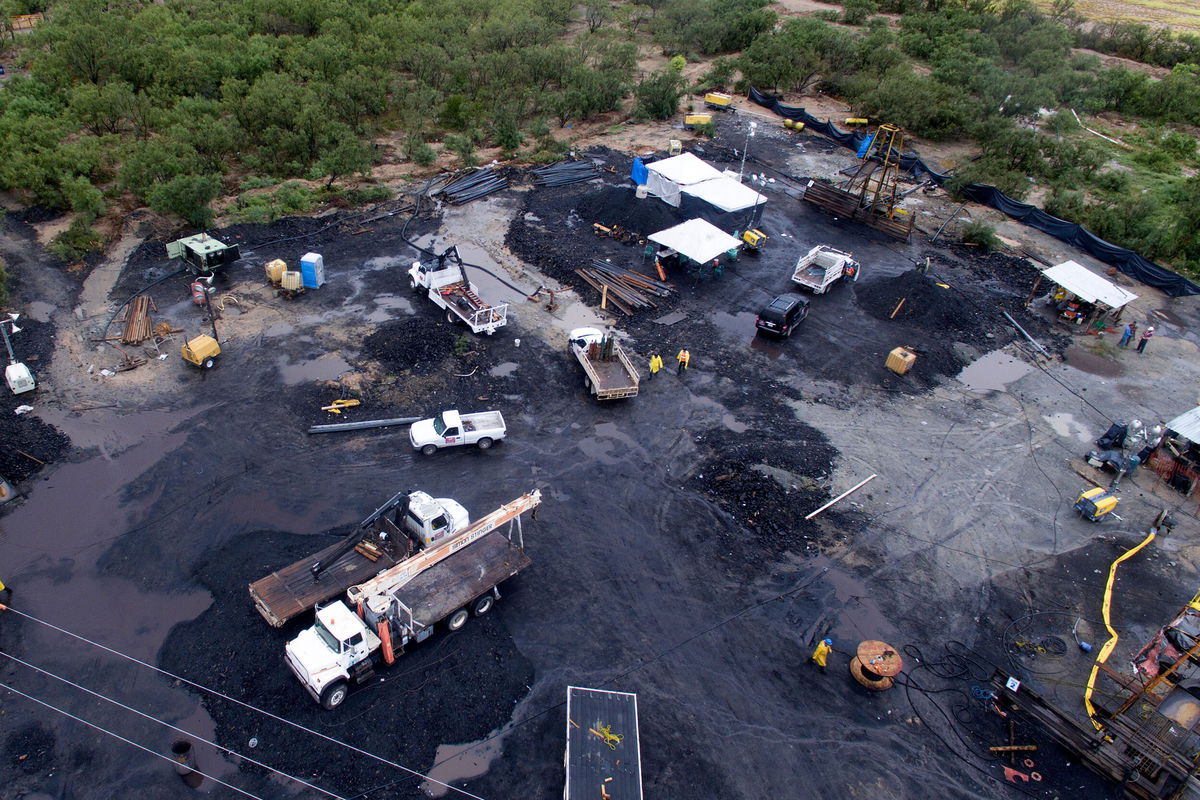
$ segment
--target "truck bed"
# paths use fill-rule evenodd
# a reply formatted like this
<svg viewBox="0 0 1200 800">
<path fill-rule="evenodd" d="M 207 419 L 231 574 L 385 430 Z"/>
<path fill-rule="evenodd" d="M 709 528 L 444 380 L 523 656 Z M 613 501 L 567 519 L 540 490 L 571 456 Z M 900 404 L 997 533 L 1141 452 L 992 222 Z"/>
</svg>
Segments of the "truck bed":
<svg viewBox="0 0 1200 800">
<path fill-rule="evenodd" d="M 460 418 L 463 424 L 464 432 L 489 431 L 501 431 L 505 425 L 501 412 L 497 410 L 490 411 L 460 414 Z"/>
<path fill-rule="evenodd" d="M 567 693 L 566 762 L 566 783 L 563 800 L 598 800 L 603 796 L 609 796 L 616 800 L 639 800 L 643 797 L 640 762 L 640 746 L 637 713 L 637 699 L 635 694 L 570 686 Z M 601 728 L 607 728 L 611 735 L 623 737 L 612 749 L 598 734 Z"/>
<path fill-rule="evenodd" d="M 609 360 L 595 360 L 587 359 L 595 373 L 598 389 L 602 392 L 634 386 L 635 382 L 619 358 L 615 356 Z"/>
<path fill-rule="evenodd" d="M 280 627 L 289 620 L 321 603 L 339 596 L 351 586 L 364 582 L 382 570 L 392 567 L 407 555 L 407 537 L 398 531 L 385 541 L 380 541 L 377 536 L 369 535 L 363 539 L 381 549 L 381 556 L 373 562 L 353 548 L 323 570 L 319 580 L 315 580 L 310 571 L 313 564 L 332 554 L 342 543 L 335 543 L 311 556 L 300 560 L 249 585 L 249 592 L 259 613 L 274 627 Z"/>
<path fill-rule="evenodd" d="M 426 626 L 433 625 L 503 581 L 515 575 L 532 563 L 526 554 L 514 545 L 499 531 L 494 531 L 421 573 L 395 592 L 393 596 L 412 611 L 414 620 Z"/>
</svg>

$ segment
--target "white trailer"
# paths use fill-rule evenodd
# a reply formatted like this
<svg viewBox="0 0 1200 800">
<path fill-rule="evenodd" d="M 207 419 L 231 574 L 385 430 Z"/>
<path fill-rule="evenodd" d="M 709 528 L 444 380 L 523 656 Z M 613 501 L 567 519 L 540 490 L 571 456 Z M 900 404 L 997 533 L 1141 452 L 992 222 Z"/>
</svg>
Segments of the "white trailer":
<svg viewBox="0 0 1200 800">
<path fill-rule="evenodd" d="M 464 445 L 475 445 L 485 451 L 506 436 L 506 424 L 500 411 L 496 410 L 465 414 L 461 414 L 455 410 L 444 410 L 433 418 L 417 421 L 410 426 L 410 444 L 425 455 L 431 455 L 441 448 Z"/>
<path fill-rule="evenodd" d="M 568 336 L 568 347 L 585 371 L 584 386 L 599 400 L 618 399 L 637 396 L 639 389 L 640 375 L 614 336 L 605 334 L 595 328 L 579 328 L 571 331 Z"/>
<path fill-rule="evenodd" d="M 445 620 L 447 631 L 458 631 L 471 617 L 486 614 L 500 597 L 499 585 L 532 563 L 524 550 L 519 515 L 540 505 L 540 491 L 535 490 L 495 510 L 457 534 L 347 590 L 345 599 L 317 609 L 315 624 L 285 645 L 285 662 L 310 695 L 326 709 L 334 709 L 344 701 L 351 685 L 369 680 L 377 666 L 393 663 L 407 645 L 428 639 L 437 624 Z M 498 530 L 503 523 L 509 523 L 506 534 Z"/>
<path fill-rule="evenodd" d="M 857 281 L 861 266 L 853 259 L 852 254 L 838 250 L 826 245 L 817 245 L 799 259 L 793 272 L 791 280 L 800 286 L 810 289 L 816 294 L 824 293 L 837 280 Z"/>
<path fill-rule="evenodd" d="M 481 298 L 476 287 L 466 275 L 465 266 L 453 246 L 439 256 L 434 265 L 414 262 L 409 271 L 410 285 L 414 293 L 426 295 L 436 305 L 446 311 L 446 321 L 452 324 L 459 322 L 466 324 L 473 333 L 490 335 L 507 323 L 508 303 L 492 306 Z M 446 266 L 449 260 L 456 263 Z"/>
</svg>

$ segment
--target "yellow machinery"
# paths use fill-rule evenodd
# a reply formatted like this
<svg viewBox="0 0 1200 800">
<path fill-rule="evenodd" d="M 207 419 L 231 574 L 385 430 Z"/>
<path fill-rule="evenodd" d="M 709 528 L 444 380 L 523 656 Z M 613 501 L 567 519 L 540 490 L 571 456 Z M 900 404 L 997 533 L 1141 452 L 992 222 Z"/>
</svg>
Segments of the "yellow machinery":
<svg viewBox="0 0 1200 800">
<path fill-rule="evenodd" d="M 754 251 L 758 251 L 765 243 L 768 237 L 760 230 L 756 229 L 750 229 L 743 232 L 740 237 L 742 241 L 749 250 Z"/>
<path fill-rule="evenodd" d="M 728 110 L 733 107 L 733 97 L 728 94 L 720 92 L 710 92 L 704 95 L 704 101 L 706 106 L 717 110 Z"/>
<path fill-rule="evenodd" d="M 215 338 L 206 334 L 202 334 L 184 343 L 181 349 L 181 355 L 187 362 L 210 370 L 215 364 L 215 360 L 221 351 L 219 344 Z"/>
<path fill-rule="evenodd" d="M 1099 487 L 1095 487 L 1080 494 L 1075 503 L 1074 507 L 1087 521 L 1098 522 L 1113 511 L 1118 503 L 1118 498 L 1106 489 Z"/>
<path fill-rule="evenodd" d="M 699 113 L 701 114 L 689 114 L 684 116 L 684 128 L 691 129 L 698 125 L 710 124 L 713 120 L 712 114 Z"/>
</svg>

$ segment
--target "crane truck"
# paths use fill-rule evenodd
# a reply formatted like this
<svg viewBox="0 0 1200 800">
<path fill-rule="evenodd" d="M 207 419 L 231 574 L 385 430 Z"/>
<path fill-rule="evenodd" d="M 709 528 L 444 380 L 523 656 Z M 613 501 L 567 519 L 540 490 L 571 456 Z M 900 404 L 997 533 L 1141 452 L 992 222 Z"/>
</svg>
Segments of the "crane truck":
<svg viewBox="0 0 1200 800">
<path fill-rule="evenodd" d="M 499 585 L 532 563 L 524 551 L 520 516 L 540 505 L 541 491 L 535 490 L 504 505 L 454 535 L 424 549 L 366 581 L 348 588 L 346 598 L 316 609 L 315 623 L 286 644 L 284 657 L 290 669 L 316 702 L 329 711 L 344 703 L 351 686 L 370 679 L 380 664 L 392 664 L 408 645 L 428 639 L 441 621 L 450 632 L 460 630 L 472 616 L 484 616 L 500 597 Z M 497 529 L 508 522 L 506 533 Z"/>
<path fill-rule="evenodd" d="M 490 335 L 507 323 L 508 303 L 491 306 L 479 296 L 477 287 L 468 278 L 465 267 L 456 247 L 451 247 L 436 257 L 436 266 L 415 261 L 409 271 L 410 285 L 414 293 L 427 295 L 434 304 L 446 311 L 446 321 L 452 324 L 459 322 L 466 324 L 473 333 Z"/>
</svg>

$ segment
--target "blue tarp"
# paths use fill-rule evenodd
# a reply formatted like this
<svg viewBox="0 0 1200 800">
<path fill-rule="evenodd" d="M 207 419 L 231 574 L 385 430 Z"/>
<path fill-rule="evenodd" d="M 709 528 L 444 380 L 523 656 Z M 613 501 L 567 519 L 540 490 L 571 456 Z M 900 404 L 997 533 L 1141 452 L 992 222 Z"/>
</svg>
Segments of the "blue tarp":
<svg viewBox="0 0 1200 800">
<path fill-rule="evenodd" d="M 631 178 L 635 185 L 641 186 L 646 184 L 648 180 L 648 171 L 644 163 L 640 157 L 634 157 L 631 170 Z"/>
<path fill-rule="evenodd" d="M 1077 224 L 1055 217 L 1036 207 L 1013 199 L 993 186 L 975 183 L 961 187 L 959 191 L 963 197 L 995 208 L 1012 217 L 1074 246 L 1145 284 L 1159 289 L 1173 297 L 1200 294 L 1200 286 L 1130 250 L 1106 242 Z M 861 150 L 868 137 L 866 133 L 841 131 L 827 121 L 818 120 L 802 108 L 784 105 L 776 98 L 751 88 L 748 99 L 786 118 L 804 122 L 807 130 L 816 131 L 857 152 Z M 931 170 L 916 154 L 903 154 L 900 165 L 917 173 L 923 172 L 939 185 L 949 178 L 949 174 L 941 174 Z"/>
</svg>

